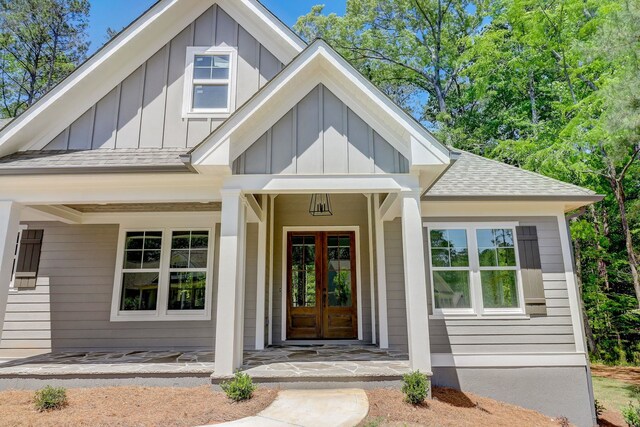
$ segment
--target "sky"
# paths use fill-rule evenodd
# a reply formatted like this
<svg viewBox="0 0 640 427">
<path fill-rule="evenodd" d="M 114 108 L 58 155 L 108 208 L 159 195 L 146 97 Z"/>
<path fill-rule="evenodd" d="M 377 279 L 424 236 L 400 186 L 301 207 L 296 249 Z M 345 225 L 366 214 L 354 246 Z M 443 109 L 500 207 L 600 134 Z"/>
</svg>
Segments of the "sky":
<svg viewBox="0 0 640 427">
<path fill-rule="evenodd" d="M 107 28 L 119 30 L 125 27 L 150 7 L 157 0 L 91 0 L 91 12 L 88 32 L 91 43 L 90 53 L 94 52 L 107 41 Z M 313 5 L 324 4 L 326 13 L 335 12 L 342 15 L 345 11 L 346 0 L 261 0 L 263 4 L 288 25 L 293 26 L 299 16 L 308 13 Z"/>
</svg>

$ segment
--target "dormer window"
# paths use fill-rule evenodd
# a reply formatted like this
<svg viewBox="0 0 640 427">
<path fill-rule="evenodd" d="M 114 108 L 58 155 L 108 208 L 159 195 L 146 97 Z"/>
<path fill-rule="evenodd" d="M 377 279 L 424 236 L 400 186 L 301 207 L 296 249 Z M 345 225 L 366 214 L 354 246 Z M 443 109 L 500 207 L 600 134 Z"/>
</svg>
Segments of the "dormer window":
<svg viewBox="0 0 640 427">
<path fill-rule="evenodd" d="M 185 77 L 185 96 L 183 112 L 185 117 L 226 118 L 234 109 L 235 78 L 236 50 L 231 48 L 223 48 L 189 47 L 187 53 L 187 63 Z"/>
</svg>

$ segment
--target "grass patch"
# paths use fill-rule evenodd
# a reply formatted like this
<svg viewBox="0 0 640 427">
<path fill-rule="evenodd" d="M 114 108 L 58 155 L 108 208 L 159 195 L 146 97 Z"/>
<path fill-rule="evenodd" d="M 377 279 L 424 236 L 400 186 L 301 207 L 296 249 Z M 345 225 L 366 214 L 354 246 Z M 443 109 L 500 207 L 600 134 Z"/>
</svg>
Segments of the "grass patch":
<svg viewBox="0 0 640 427">
<path fill-rule="evenodd" d="M 600 377 L 593 377 L 593 383 L 595 398 L 608 409 L 620 412 L 622 408 L 626 407 L 634 398 L 633 393 L 634 385 L 619 380 Z"/>
</svg>

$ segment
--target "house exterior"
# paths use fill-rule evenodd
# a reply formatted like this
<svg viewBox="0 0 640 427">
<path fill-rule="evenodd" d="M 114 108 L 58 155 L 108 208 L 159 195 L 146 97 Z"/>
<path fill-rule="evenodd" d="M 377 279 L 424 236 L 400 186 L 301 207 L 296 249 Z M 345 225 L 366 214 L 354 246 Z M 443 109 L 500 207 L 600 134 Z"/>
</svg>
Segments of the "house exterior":
<svg viewBox="0 0 640 427">
<path fill-rule="evenodd" d="M 215 349 L 215 374 L 229 375 L 242 364 L 243 350 L 305 342 L 360 343 L 407 352 L 411 367 L 432 375 L 433 383 L 461 388 L 567 418 L 580 426 L 594 425 L 595 415 L 578 293 L 565 214 L 601 199 L 590 191 L 474 155 L 447 148 L 356 71 L 321 39 L 307 45 L 256 0 L 161 0 L 25 113 L 0 129 L 0 358 L 20 358 L 48 352 L 129 349 Z"/>
</svg>

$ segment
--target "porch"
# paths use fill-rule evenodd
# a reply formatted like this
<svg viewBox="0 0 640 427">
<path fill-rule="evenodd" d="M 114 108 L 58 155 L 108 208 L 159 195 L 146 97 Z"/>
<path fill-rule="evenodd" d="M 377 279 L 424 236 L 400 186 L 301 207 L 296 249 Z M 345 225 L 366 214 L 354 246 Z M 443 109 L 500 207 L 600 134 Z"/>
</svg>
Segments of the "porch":
<svg viewBox="0 0 640 427">
<path fill-rule="evenodd" d="M 195 351 L 166 350 L 162 351 L 128 351 L 56 352 L 0 363 L 0 389 L 37 387 L 42 380 L 48 383 L 98 384 L 104 386 L 121 384 L 121 380 L 126 380 L 128 384 L 151 385 L 205 384 L 210 381 L 216 385 L 227 377 L 215 376 L 215 353 L 207 350 Z M 241 370 L 248 373 L 258 383 L 277 383 L 279 387 L 291 383 L 336 382 L 348 384 L 368 382 L 375 384 L 382 382 L 399 380 L 410 369 L 407 353 L 380 349 L 371 345 L 308 345 L 304 346 L 273 346 L 260 351 L 245 351 Z"/>
</svg>

